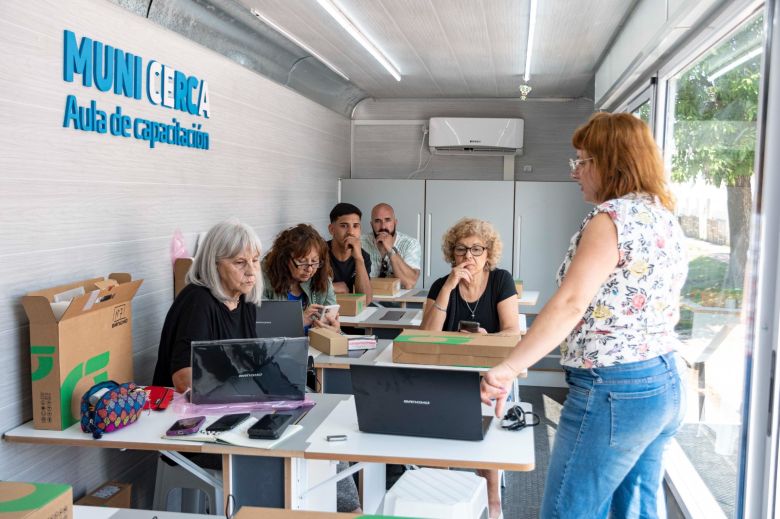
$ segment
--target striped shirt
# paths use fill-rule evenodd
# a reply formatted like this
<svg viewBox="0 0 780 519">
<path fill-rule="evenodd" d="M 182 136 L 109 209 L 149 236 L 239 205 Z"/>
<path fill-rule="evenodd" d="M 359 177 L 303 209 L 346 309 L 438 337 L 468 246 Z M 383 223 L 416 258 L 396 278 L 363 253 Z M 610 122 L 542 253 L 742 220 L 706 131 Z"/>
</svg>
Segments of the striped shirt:
<svg viewBox="0 0 780 519">
<path fill-rule="evenodd" d="M 419 270 L 421 267 L 421 247 L 418 240 L 402 233 L 400 231 L 396 231 L 394 246 L 403 260 L 409 267 Z M 368 275 L 371 277 L 378 277 L 380 270 L 383 258 L 378 249 L 373 234 L 365 234 L 361 236 L 361 247 L 370 255 L 371 261 L 371 270 Z M 390 264 L 388 274 L 393 275 L 392 264 Z"/>
</svg>

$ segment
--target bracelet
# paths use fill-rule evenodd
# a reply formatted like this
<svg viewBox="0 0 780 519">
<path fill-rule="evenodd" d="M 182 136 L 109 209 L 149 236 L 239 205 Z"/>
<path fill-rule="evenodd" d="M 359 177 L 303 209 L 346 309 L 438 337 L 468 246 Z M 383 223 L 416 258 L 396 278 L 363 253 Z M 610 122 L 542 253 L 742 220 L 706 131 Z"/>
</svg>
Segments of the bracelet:
<svg viewBox="0 0 780 519">
<path fill-rule="evenodd" d="M 441 306 L 434 302 L 433 305 L 434 308 L 440 311 L 445 313 L 447 312 L 447 308 Z"/>
</svg>

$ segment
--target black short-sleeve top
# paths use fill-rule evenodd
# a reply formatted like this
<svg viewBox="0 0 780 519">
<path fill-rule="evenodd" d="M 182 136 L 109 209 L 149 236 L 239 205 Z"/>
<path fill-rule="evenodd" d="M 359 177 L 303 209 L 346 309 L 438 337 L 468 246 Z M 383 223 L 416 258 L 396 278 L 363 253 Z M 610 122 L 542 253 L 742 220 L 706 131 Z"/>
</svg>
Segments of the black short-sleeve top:
<svg viewBox="0 0 780 519">
<path fill-rule="evenodd" d="M 158 357 L 152 384 L 163 386 L 173 386 L 172 374 L 183 368 L 190 367 L 191 361 L 191 341 L 253 338 L 257 337 L 256 328 L 256 304 L 244 302 L 244 295 L 240 299 L 237 308 L 231 311 L 225 304 L 216 299 L 207 287 L 189 284 L 177 296 L 167 315 L 163 325 L 158 352 Z"/>
<path fill-rule="evenodd" d="M 501 328 L 497 306 L 502 301 L 516 294 L 516 288 L 512 276 L 508 271 L 501 269 L 496 269 L 489 272 L 486 288 L 481 297 L 475 302 L 467 302 L 461 297 L 460 292 L 457 288 L 451 292 L 444 324 L 443 331 L 457 331 L 459 320 L 477 321 L 489 333 L 499 332 Z M 428 298 L 435 302 L 448 276 L 443 276 L 435 281 L 429 289 Z M 475 311 L 472 319 L 472 311 Z"/>
</svg>

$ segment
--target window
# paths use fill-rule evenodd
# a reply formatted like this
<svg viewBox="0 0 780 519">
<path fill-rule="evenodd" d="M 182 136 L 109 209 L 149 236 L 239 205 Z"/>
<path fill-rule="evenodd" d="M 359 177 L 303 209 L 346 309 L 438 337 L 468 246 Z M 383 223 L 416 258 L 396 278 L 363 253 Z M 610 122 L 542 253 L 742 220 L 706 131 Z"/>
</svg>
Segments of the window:
<svg viewBox="0 0 780 519">
<path fill-rule="evenodd" d="M 743 293 L 752 206 L 752 182 L 756 144 L 760 63 L 763 46 L 763 17 L 754 16 L 692 64 L 669 80 L 664 155 L 672 176 L 673 189 L 677 199 L 677 214 L 687 238 L 690 272 L 681 297 L 681 317 L 677 329 L 683 344 L 680 352 L 687 366 L 688 405 L 685 423 L 675 439 L 726 517 L 734 517 L 737 491 L 745 373 L 745 327 L 743 312 Z"/>
</svg>

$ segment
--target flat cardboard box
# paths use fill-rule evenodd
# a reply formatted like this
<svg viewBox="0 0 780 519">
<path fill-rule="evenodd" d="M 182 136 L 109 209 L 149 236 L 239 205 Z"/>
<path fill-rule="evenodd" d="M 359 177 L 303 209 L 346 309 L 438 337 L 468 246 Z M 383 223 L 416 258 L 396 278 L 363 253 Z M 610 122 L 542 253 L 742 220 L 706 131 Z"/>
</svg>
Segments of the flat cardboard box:
<svg viewBox="0 0 780 519">
<path fill-rule="evenodd" d="M 364 310 L 366 306 L 366 294 L 354 293 L 356 294 L 337 294 L 336 297 L 337 302 L 340 306 L 339 314 L 345 316 L 356 316 Z"/>
<path fill-rule="evenodd" d="M 113 481 L 108 481 L 78 500 L 75 504 L 87 506 L 97 506 L 117 508 L 131 508 L 131 502 L 132 484 Z"/>
<path fill-rule="evenodd" d="M 515 279 L 514 281 L 518 298 L 522 297 L 523 289 L 523 281 L 520 279 Z"/>
<path fill-rule="evenodd" d="M 69 485 L 46 483 L 33 483 L 2 481 L 0 485 L 0 517 L 5 519 L 73 519 L 73 508 L 72 489 Z"/>
<path fill-rule="evenodd" d="M 180 292 L 187 284 L 185 278 L 193 262 L 193 258 L 189 257 L 185 257 L 183 258 L 177 258 L 174 262 L 173 272 L 174 276 L 174 298 L 177 297 Z"/>
<path fill-rule="evenodd" d="M 395 296 L 401 289 L 400 278 L 371 278 L 370 281 L 373 295 L 388 296 Z"/>
<path fill-rule="evenodd" d="M 114 380 L 120 383 L 133 381 L 132 342 L 132 311 L 131 302 L 143 280 L 132 281 L 128 273 L 111 273 L 108 278 L 116 283 L 108 283 L 101 277 L 28 293 L 22 301 L 30 323 L 30 345 L 32 372 L 33 421 L 35 429 L 63 430 L 80 420 L 80 399 L 89 388 L 100 381 Z M 55 316 L 51 304 L 54 295 L 76 287 L 84 287 L 84 295 L 73 298 L 59 320 Z"/>
<path fill-rule="evenodd" d="M 483 335 L 479 334 L 468 334 L 456 332 L 443 332 L 405 329 L 393 340 L 393 361 L 397 363 L 468 367 L 491 367 L 497 365 L 507 357 L 520 339 L 520 334 Z"/>
<path fill-rule="evenodd" d="M 348 339 L 347 337 L 329 329 L 311 327 L 309 330 L 309 345 L 314 348 L 328 355 L 346 355 L 348 352 Z"/>
</svg>

